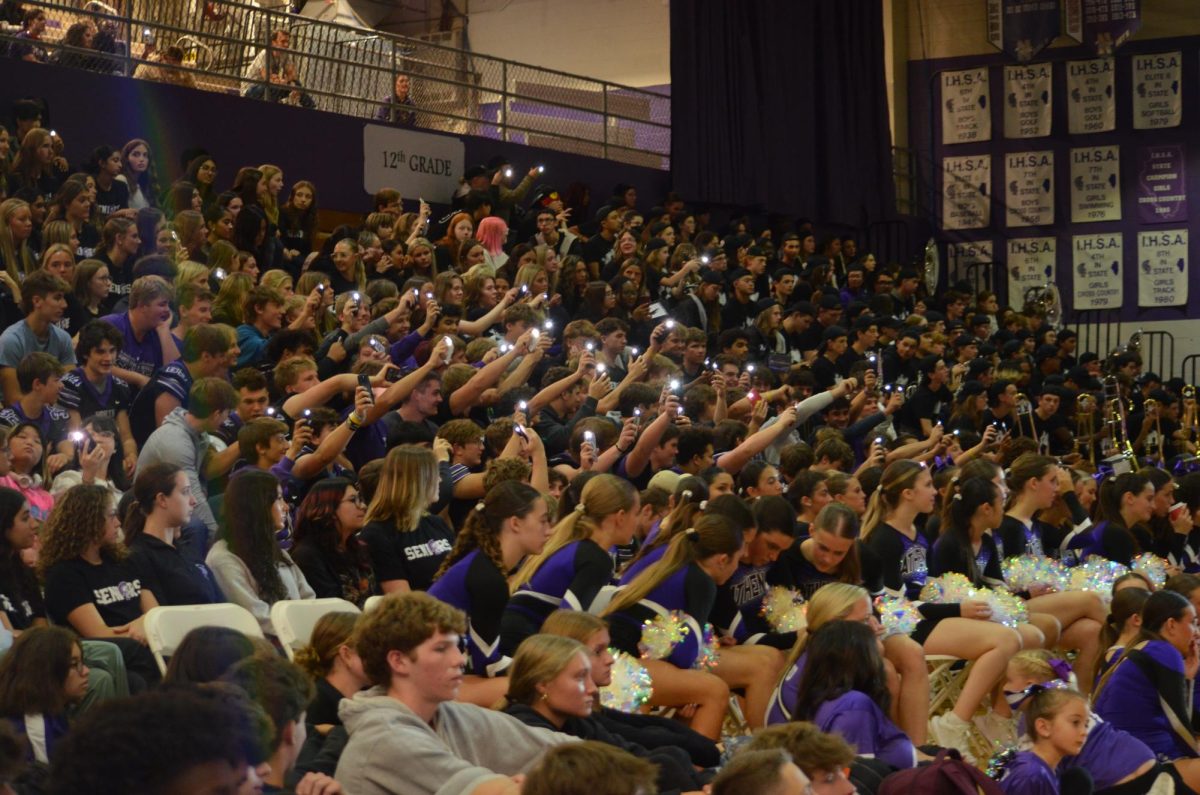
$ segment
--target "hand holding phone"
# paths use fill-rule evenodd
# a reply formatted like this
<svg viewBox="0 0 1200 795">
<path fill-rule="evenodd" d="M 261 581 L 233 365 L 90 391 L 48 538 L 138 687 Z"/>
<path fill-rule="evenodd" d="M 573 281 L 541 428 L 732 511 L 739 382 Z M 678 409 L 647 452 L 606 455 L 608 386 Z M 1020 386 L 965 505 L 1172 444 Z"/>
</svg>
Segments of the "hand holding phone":
<svg viewBox="0 0 1200 795">
<path fill-rule="evenodd" d="M 359 387 L 360 387 L 366 390 L 372 404 L 374 404 L 374 397 L 373 388 L 369 376 L 364 373 L 360 373 L 357 377 Z"/>
</svg>

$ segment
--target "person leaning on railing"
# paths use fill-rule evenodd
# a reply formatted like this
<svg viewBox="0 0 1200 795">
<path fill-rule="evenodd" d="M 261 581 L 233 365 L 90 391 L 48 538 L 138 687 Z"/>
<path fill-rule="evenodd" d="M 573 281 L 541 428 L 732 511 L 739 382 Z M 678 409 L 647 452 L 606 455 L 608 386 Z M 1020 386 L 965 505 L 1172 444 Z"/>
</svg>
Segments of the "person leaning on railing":
<svg viewBox="0 0 1200 795">
<path fill-rule="evenodd" d="M 378 120 L 387 121 L 400 126 L 414 126 L 416 117 L 415 108 L 410 91 L 411 87 L 410 77 L 406 74 L 398 74 L 395 79 L 394 88 L 392 94 L 381 101 L 381 106 L 375 115 Z"/>
<path fill-rule="evenodd" d="M 193 73 L 182 68 L 183 52 L 181 48 L 173 45 L 159 52 L 155 52 L 147 56 L 146 61 L 138 66 L 134 73 L 134 78 L 193 88 L 197 87 Z"/>
</svg>

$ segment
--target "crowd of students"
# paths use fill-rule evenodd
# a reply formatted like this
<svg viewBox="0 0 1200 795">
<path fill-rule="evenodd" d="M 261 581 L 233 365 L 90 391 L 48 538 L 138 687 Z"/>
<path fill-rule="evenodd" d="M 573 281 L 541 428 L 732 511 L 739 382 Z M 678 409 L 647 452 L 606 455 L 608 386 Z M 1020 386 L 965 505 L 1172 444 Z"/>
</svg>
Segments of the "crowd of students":
<svg viewBox="0 0 1200 795">
<path fill-rule="evenodd" d="M 1145 371 L 1135 349 L 1106 358 L 1076 349 L 1075 334 L 1049 326 L 1037 306 L 1000 308 L 995 293 L 955 286 L 930 296 L 916 269 L 878 261 L 851 237 L 818 238 L 804 218 L 773 226 L 740 217 L 723 226 L 673 193 L 649 209 L 628 184 L 594 207 L 582 185 L 558 191 L 535 165 L 518 179 L 504 156 L 466 170 L 443 227 L 423 201 L 406 208 L 399 189 L 377 192 L 360 225 L 318 231 L 318 187 L 271 164 L 230 167 L 198 149 L 173 164 L 146 141 L 68 143 L 51 131 L 40 100 L 15 103 L 12 129 L 0 128 L 0 617 L 7 650 L 0 664 L 0 709 L 20 738 L 0 737 L 0 756 L 27 791 L 404 793 L 612 791 L 871 792 L 870 777 L 917 767 L 945 746 L 974 761 L 979 739 L 1025 741 L 1002 784 L 1011 792 L 1073 791 L 1084 767 L 1098 792 L 1126 793 L 1165 774 L 1183 791 L 1200 791 L 1190 689 L 1198 663 L 1193 594 L 1200 597 L 1200 474 L 1171 475 L 1196 452 L 1194 390 Z M 1134 576 L 1116 594 L 1017 588 L 1029 620 L 1000 624 L 986 598 L 923 605 L 912 631 L 883 633 L 874 597 L 919 598 L 928 578 L 956 572 L 979 588 L 1006 588 L 1003 561 L 1028 553 L 1074 565 L 1094 554 L 1126 566 L 1144 552 L 1165 558 L 1173 577 L 1162 592 Z M 265 645 L 227 629 L 200 630 L 173 655 L 165 678 L 148 648 L 143 618 L 155 606 L 237 603 L 258 619 Z M 364 615 L 328 615 L 294 666 L 282 659 L 270 608 L 279 601 L 339 596 L 361 608 L 376 594 L 389 597 Z M 611 682 L 615 651 L 641 658 L 663 717 L 599 707 L 597 692 Z M 926 653 L 971 663 L 952 709 L 930 721 Z M 771 588 L 790 588 L 807 602 L 804 629 L 783 632 L 763 615 Z M 1092 416 L 1103 374 L 1127 405 L 1126 431 Z M 649 626 L 671 614 L 688 630 L 661 658 L 647 653 Z M 747 748 L 722 765 L 723 731 L 732 713 L 755 733 Z M 1098 476 L 1094 464 L 1125 444 L 1147 466 Z"/>
</svg>

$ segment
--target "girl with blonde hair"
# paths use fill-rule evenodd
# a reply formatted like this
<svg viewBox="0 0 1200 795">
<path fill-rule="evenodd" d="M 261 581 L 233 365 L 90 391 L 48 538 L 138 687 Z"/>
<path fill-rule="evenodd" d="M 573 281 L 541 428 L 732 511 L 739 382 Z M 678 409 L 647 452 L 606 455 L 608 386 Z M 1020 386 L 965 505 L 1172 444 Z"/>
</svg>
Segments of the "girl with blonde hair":
<svg viewBox="0 0 1200 795">
<path fill-rule="evenodd" d="M 746 540 L 741 529 L 731 518 L 708 514 L 672 539 L 664 556 L 619 590 L 603 613 L 609 617 L 614 647 L 635 656 L 639 655 L 644 624 L 672 611 L 680 611 L 689 631 L 664 659 L 642 660 L 655 684 L 650 703 L 666 706 L 699 704 L 690 722 L 691 728 L 716 741 L 728 702 L 729 685 L 719 661 L 714 672 L 694 669 L 704 651 L 705 625 L 709 622 L 718 587 L 735 573 Z M 761 693 L 747 692 L 747 717 L 756 726 L 764 713 L 773 675 L 766 676 L 766 687 Z M 743 652 L 746 648 L 720 647 L 717 652 L 720 659 L 730 653 Z"/>
<path fill-rule="evenodd" d="M 306 722 L 314 726 L 341 725 L 338 708 L 342 698 L 351 698 L 369 684 L 352 639 L 360 614 L 348 612 L 332 612 L 321 617 L 313 627 L 309 643 L 295 652 L 294 662 L 312 678 L 316 692 L 306 711 Z"/>
<path fill-rule="evenodd" d="M 636 530 L 640 495 L 629 481 L 610 474 L 601 474 L 588 481 L 574 510 L 557 524 L 552 535 L 541 552 L 528 558 L 510 581 L 511 596 L 501 622 L 501 652 L 511 655 L 523 639 L 538 632 L 546 617 L 558 607 L 586 610 L 612 578 L 614 561 L 607 551 L 614 546 L 629 543 Z"/>
<path fill-rule="evenodd" d="M 0 203 L 0 264 L 8 278 L 6 282 L 11 281 L 15 284 L 35 269 L 35 261 L 29 243 L 34 227 L 30 205 L 23 200 L 11 198 Z"/>
<path fill-rule="evenodd" d="M 269 164 L 263 164 L 258 169 L 262 175 L 259 183 L 258 190 L 259 202 L 272 226 L 278 226 L 280 211 L 278 203 L 278 197 L 284 185 L 282 170 L 277 166 Z"/>
<path fill-rule="evenodd" d="M 368 508 L 361 536 L 367 545 L 378 583 L 385 594 L 415 590 L 428 591 L 443 561 L 453 548 L 456 535 L 441 517 L 427 512 L 438 499 L 440 480 L 437 462 L 431 450 L 413 445 L 401 445 L 390 450 L 385 459 L 378 485 Z"/>
</svg>

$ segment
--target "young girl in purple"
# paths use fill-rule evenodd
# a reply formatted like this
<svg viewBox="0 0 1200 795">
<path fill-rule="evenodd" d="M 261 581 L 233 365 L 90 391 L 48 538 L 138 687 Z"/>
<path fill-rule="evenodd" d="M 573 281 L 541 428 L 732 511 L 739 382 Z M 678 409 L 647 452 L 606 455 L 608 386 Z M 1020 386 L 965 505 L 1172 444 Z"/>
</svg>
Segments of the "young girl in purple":
<svg viewBox="0 0 1200 795">
<path fill-rule="evenodd" d="M 1200 664 L 1195 627 L 1196 611 L 1186 598 L 1171 591 L 1160 591 L 1150 595 L 1143 608 L 1141 631 L 1101 679 L 1094 696 L 1094 710 L 1104 720 L 1141 741 L 1162 759 L 1176 760 L 1200 758 L 1191 724 L 1191 704 L 1189 692 Z M 1192 789 L 1200 788 L 1200 775 L 1198 775 Z"/>
<path fill-rule="evenodd" d="M 1072 689 L 1044 688 L 1034 685 L 1037 690 L 1027 701 L 1026 713 L 1031 749 L 1018 752 L 1008 764 L 1000 783 L 1003 790 L 1014 795 L 1058 795 L 1060 791 L 1060 764 L 1064 758 L 1080 754 L 1088 735 L 1088 709 L 1085 697 Z"/>
<path fill-rule="evenodd" d="M 693 527 L 675 535 L 662 558 L 617 592 L 606 610 L 613 646 L 636 657 L 640 655 L 644 622 L 679 611 L 688 631 L 664 659 L 646 659 L 642 661 L 655 683 L 651 703 L 672 706 L 701 703 L 692 719 L 691 728 L 713 739 L 718 737 L 728 702 L 728 687 L 717 674 L 693 669 L 703 649 L 704 629 L 715 601 L 718 584 L 728 579 L 736 569 L 744 544 L 743 530 L 725 516 L 707 515 L 700 518 Z"/>
<path fill-rule="evenodd" d="M 509 595 L 507 576 L 525 556 L 541 552 L 551 531 L 546 502 L 533 486 L 517 481 L 503 481 L 492 488 L 470 514 L 459 534 L 454 548 L 443 562 L 428 593 L 464 611 L 468 617 L 467 648 L 473 681 L 464 681 L 464 687 L 484 684 L 478 679 L 498 677 L 505 672 L 511 660 L 500 651 L 500 623 Z M 506 685 L 494 682 L 485 701 L 495 702 L 505 693 Z"/>
<path fill-rule="evenodd" d="M 501 619 L 500 650 L 511 657 L 522 640 L 538 632 L 546 617 L 556 609 L 588 610 L 603 587 L 611 583 L 613 572 L 613 562 L 608 550 L 615 546 L 629 544 L 636 530 L 640 495 L 628 480 L 603 473 L 588 481 L 574 510 L 557 524 L 550 539 L 540 553 L 527 559 L 509 583 L 513 591 Z"/>
<path fill-rule="evenodd" d="M 806 662 L 798 684 L 793 711 L 794 719 L 812 721 L 822 732 L 838 734 L 854 747 L 859 756 L 876 759 L 898 770 L 914 767 L 917 761 L 915 749 L 911 741 L 887 716 L 890 698 L 887 688 L 878 625 L 870 626 L 856 621 L 832 621 L 811 634 L 806 649 Z"/>
<path fill-rule="evenodd" d="M 1177 781 L 1177 792 L 1184 792 L 1186 772 L 1200 764 L 1200 760 L 1184 760 L 1171 764 L 1160 764 L 1153 753 L 1144 743 L 1092 713 L 1088 714 L 1087 737 L 1082 749 L 1066 755 L 1056 769 L 1059 774 L 1074 768 L 1083 768 L 1091 775 L 1096 792 L 1139 793 L 1147 791 L 1158 775 L 1165 773 Z M 1050 652 L 1042 650 L 1021 651 L 1009 664 L 1004 689 L 1006 700 L 997 706 L 997 711 L 1004 713 L 1027 706 L 1032 697 L 1043 690 L 1053 687 L 1068 688 L 1072 685 L 1069 669 L 1064 661 L 1053 658 Z M 1023 729 L 1028 732 L 1031 740 L 1036 740 L 1029 720 L 1022 714 Z"/>
<path fill-rule="evenodd" d="M 918 624 L 912 638 L 923 645 L 926 654 L 943 654 L 974 662 L 952 710 L 930 721 L 932 738 L 939 746 L 957 749 L 970 759 L 971 719 L 1003 672 L 1008 660 L 1020 649 L 1021 639 L 1016 631 L 990 620 L 992 610 L 984 600 L 968 600 L 958 604 L 923 604 L 919 608 L 925 619 Z M 917 516 L 934 510 L 937 493 L 930 473 L 923 463 L 902 459 L 889 465 L 870 500 L 863 524 L 865 581 L 873 595 L 889 594 L 917 599 L 928 575 L 927 543 L 916 525 Z"/>
</svg>

